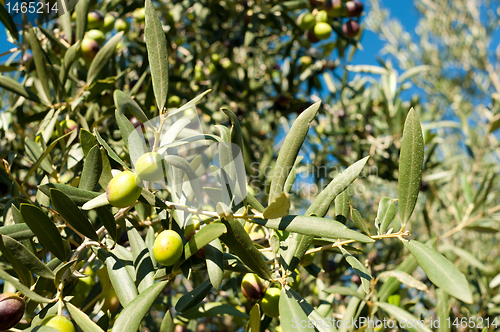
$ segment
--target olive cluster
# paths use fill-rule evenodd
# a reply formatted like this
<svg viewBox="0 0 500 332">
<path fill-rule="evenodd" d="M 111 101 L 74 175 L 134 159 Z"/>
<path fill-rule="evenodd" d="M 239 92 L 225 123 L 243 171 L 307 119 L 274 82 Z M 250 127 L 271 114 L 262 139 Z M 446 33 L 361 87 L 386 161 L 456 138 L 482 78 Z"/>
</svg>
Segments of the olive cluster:
<svg viewBox="0 0 500 332">
<path fill-rule="evenodd" d="M 342 31 L 344 35 L 350 38 L 354 38 L 359 33 L 360 27 L 358 21 L 352 18 L 359 18 L 363 11 L 364 5 L 357 0 L 344 2 L 341 0 L 327 0 L 323 2 L 311 1 L 311 2 L 315 7 L 312 13 L 307 11 L 300 14 L 297 21 L 298 26 L 302 29 L 306 31 L 306 36 L 310 42 L 315 43 L 319 41 L 330 37 L 332 30 L 332 24 L 333 20 L 340 20 L 344 17 L 348 18 L 342 25 Z"/>
<path fill-rule="evenodd" d="M 106 40 L 105 34 L 112 31 L 113 29 L 119 32 L 123 31 L 126 34 L 130 28 L 130 24 L 128 20 L 123 18 L 116 18 L 117 15 L 113 13 L 108 13 L 104 14 L 99 10 L 93 10 L 87 14 L 87 31 L 81 43 L 80 47 L 83 58 L 88 61 L 92 60 Z M 145 12 L 144 8 L 138 8 L 131 14 L 135 23 L 142 24 L 145 20 Z M 76 10 L 72 16 L 72 20 L 76 20 Z M 117 47 L 117 49 L 121 47 L 120 42 Z"/>
</svg>

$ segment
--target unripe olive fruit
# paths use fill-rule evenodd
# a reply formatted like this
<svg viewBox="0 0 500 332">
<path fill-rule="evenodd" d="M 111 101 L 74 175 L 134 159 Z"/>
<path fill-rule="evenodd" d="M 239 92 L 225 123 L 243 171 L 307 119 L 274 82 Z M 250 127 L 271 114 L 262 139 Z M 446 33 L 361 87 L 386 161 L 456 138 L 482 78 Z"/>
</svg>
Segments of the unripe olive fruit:
<svg viewBox="0 0 500 332">
<path fill-rule="evenodd" d="M 104 16 L 101 11 L 97 10 L 96 10 L 89 12 L 87 16 L 87 28 L 88 30 L 95 29 L 99 29 L 103 26 L 104 22 Z"/>
<path fill-rule="evenodd" d="M 116 293 L 113 288 L 110 288 L 105 294 L 105 301 L 101 309 L 103 312 L 107 312 L 108 310 L 112 313 L 114 313 L 118 308 L 120 304 L 119 300 L 116 295 Z"/>
<path fill-rule="evenodd" d="M 115 19 L 114 15 L 108 13 L 108 14 L 105 15 L 102 30 L 105 33 L 110 32 L 113 28 L 115 23 Z"/>
<path fill-rule="evenodd" d="M 299 60 L 300 65 L 302 66 L 302 70 L 308 67 L 312 64 L 312 58 L 309 56 L 302 56 Z"/>
<path fill-rule="evenodd" d="M 224 58 L 220 60 L 220 63 L 225 70 L 226 68 L 226 70 L 231 68 L 232 67 L 232 63 L 230 59 L 228 58 Z"/>
<path fill-rule="evenodd" d="M 144 154 L 136 161 L 135 165 L 135 169 L 137 174 L 142 180 L 149 181 L 158 181 L 164 177 L 163 167 L 164 163 L 162 155 L 156 152 L 149 152 Z"/>
<path fill-rule="evenodd" d="M 313 263 L 315 255 L 315 253 L 310 254 L 304 255 L 300 261 L 300 265 L 304 266 L 305 267 L 311 265 Z M 312 249 L 313 248 L 312 246 L 308 249 Z"/>
<path fill-rule="evenodd" d="M 298 269 L 295 269 L 292 274 L 291 276 L 293 279 L 293 281 L 287 284 L 294 290 L 297 290 L 299 287 L 301 282 L 300 271 L 299 273 Z"/>
<path fill-rule="evenodd" d="M 109 183 L 106 190 L 106 194 L 108 201 L 112 206 L 120 208 L 124 208 L 129 206 L 136 202 L 140 196 L 142 191 L 140 178 L 135 174 L 129 171 L 123 171 L 113 178 Z"/>
<path fill-rule="evenodd" d="M 341 0 L 326 0 L 325 5 L 324 7 L 327 12 L 328 16 L 333 17 L 338 17 L 342 16 L 346 14 L 345 9 Z"/>
<path fill-rule="evenodd" d="M 73 120 L 69 119 L 67 120 L 65 119 L 61 121 L 60 126 L 61 124 L 61 129 L 66 133 L 67 133 L 74 130 L 78 128 L 78 124 Z"/>
<path fill-rule="evenodd" d="M 318 12 L 315 17 L 316 22 L 327 22 L 328 20 L 328 15 L 326 11 L 324 10 L 322 10 Z"/>
<path fill-rule="evenodd" d="M 219 54 L 215 53 L 211 55 L 211 62 L 215 63 L 219 62 L 221 58 Z"/>
<path fill-rule="evenodd" d="M 67 318 L 63 316 L 59 315 L 54 315 L 46 318 L 42 321 L 41 325 L 51 327 L 61 332 L 75 332 L 75 328 L 72 322 Z"/>
<path fill-rule="evenodd" d="M 132 15 L 134 19 L 138 22 L 143 22 L 145 19 L 145 8 L 139 8 L 135 9 Z"/>
<path fill-rule="evenodd" d="M 200 226 L 200 220 L 196 217 L 191 217 L 189 224 L 186 225 L 184 229 L 184 236 L 187 241 L 188 241 L 193 237 L 197 230 L 199 230 Z"/>
<path fill-rule="evenodd" d="M 94 40 L 100 45 L 101 45 L 105 42 L 105 38 L 104 33 L 99 30 L 95 29 L 91 29 L 93 30 L 89 30 L 86 34 L 86 37 Z"/>
<path fill-rule="evenodd" d="M 87 37 L 84 37 L 81 43 L 80 47 L 83 58 L 87 60 L 92 60 L 98 52 L 100 48 L 99 43 L 92 39 Z"/>
<path fill-rule="evenodd" d="M 352 38 L 356 36 L 358 33 L 360 29 L 359 24 L 358 22 L 351 20 L 349 20 L 343 24 L 342 29 L 343 33 L 348 37 Z"/>
<path fill-rule="evenodd" d="M 279 315 L 279 302 L 281 290 L 276 287 L 270 287 L 265 293 L 261 303 L 262 310 L 267 316 L 272 317 L 278 317 Z"/>
<path fill-rule="evenodd" d="M 169 97 L 167 103 L 168 107 L 176 107 L 180 106 L 181 101 L 180 97 L 174 95 L 174 96 Z"/>
<path fill-rule="evenodd" d="M 256 274 L 251 273 L 247 273 L 243 278 L 241 285 L 241 289 L 243 294 L 248 300 L 253 301 L 257 301 L 261 299 L 264 295 L 266 291 L 268 286 L 268 282 L 260 277 Z"/>
<path fill-rule="evenodd" d="M 180 258 L 182 256 L 183 248 L 183 243 L 182 239 L 179 234 L 172 230 L 165 230 L 160 233 L 155 240 L 153 247 L 153 253 L 155 258 L 157 262 L 163 265 L 168 266 L 174 265 Z"/>
<path fill-rule="evenodd" d="M 126 33 L 128 32 L 130 27 L 129 23 L 125 20 L 121 18 L 117 19 L 114 25 L 114 27 L 118 32 L 123 31 Z"/>
<path fill-rule="evenodd" d="M 19 297 L 15 293 L 7 292 L 0 295 L 0 331 L 8 330 L 18 324 L 22 318 L 24 314 L 25 310 L 25 301 Z"/>
<path fill-rule="evenodd" d="M 327 23 L 323 22 L 318 22 L 314 27 L 314 33 L 318 39 L 323 40 L 321 39 L 326 39 L 330 37 L 332 31 L 332 27 Z"/>
<path fill-rule="evenodd" d="M 364 6 L 361 2 L 357 1 L 349 1 L 345 3 L 346 12 L 346 16 L 351 17 L 356 17 L 360 16 L 363 11 Z"/>
<path fill-rule="evenodd" d="M 301 14 L 300 14 L 297 20 L 297 22 L 299 26 L 302 30 L 308 30 L 313 28 L 315 24 L 316 23 L 315 18 L 311 13 L 305 12 Z"/>
</svg>

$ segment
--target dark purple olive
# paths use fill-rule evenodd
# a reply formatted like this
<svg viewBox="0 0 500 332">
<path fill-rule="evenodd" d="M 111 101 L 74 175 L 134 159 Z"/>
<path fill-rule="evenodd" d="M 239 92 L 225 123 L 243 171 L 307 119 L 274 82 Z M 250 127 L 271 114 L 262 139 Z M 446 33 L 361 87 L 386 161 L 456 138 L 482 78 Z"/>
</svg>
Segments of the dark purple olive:
<svg viewBox="0 0 500 332">
<path fill-rule="evenodd" d="M 307 30 L 306 33 L 307 39 L 312 43 L 316 43 L 320 40 L 319 39 L 315 34 L 313 30 Z"/>
<path fill-rule="evenodd" d="M 24 314 L 25 310 L 25 301 L 19 297 L 15 294 L 8 292 L 0 295 L 0 331 L 8 330 L 18 324 L 22 318 Z"/>
<path fill-rule="evenodd" d="M 343 33 L 348 37 L 352 38 L 356 36 L 358 33 L 360 29 L 359 24 L 358 22 L 351 20 L 349 20 L 343 24 L 342 29 Z"/>
<path fill-rule="evenodd" d="M 364 7 L 364 6 L 361 2 L 354 0 L 356 1 L 350 1 L 346 2 L 345 6 L 346 8 L 346 12 L 348 17 L 359 17 L 363 11 Z"/>
</svg>

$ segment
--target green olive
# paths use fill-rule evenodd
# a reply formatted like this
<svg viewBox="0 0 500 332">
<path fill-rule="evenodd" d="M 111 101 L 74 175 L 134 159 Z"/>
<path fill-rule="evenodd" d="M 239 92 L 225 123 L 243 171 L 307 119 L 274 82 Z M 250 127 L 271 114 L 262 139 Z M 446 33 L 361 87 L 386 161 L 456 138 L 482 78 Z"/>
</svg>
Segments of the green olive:
<svg viewBox="0 0 500 332">
<path fill-rule="evenodd" d="M 315 255 L 315 253 L 310 254 L 304 255 L 300 261 L 300 265 L 305 267 L 310 265 L 313 263 Z M 311 246 L 310 245 L 309 249 L 313 249 L 315 247 Z"/>
<path fill-rule="evenodd" d="M 305 12 L 301 14 L 300 14 L 298 18 L 297 22 L 299 26 L 302 30 L 308 30 L 313 28 L 315 24 L 316 23 L 315 18 L 311 13 Z"/>
<path fill-rule="evenodd" d="M 329 38 L 331 34 L 332 30 L 332 28 L 328 23 L 322 22 L 318 22 L 314 27 L 314 33 L 320 40 Z"/>
<path fill-rule="evenodd" d="M 268 286 L 268 282 L 260 277 L 256 274 L 251 273 L 247 273 L 243 278 L 241 285 L 241 289 L 244 296 L 249 300 L 253 301 L 257 301 L 263 297 L 266 290 Z"/>
<path fill-rule="evenodd" d="M 144 22 L 145 18 L 145 8 L 139 8 L 135 9 L 132 15 L 134 19 L 138 22 Z"/>
<path fill-rule="evenodd" d="M 174 96 L 169 97 L 167 103 L 168 107 L 176 107 L 180 106 L 181 101 L 180 97 L 174 95 Z"/>
<path fill-rule="evenodd" d="M 318 12 L 315 17 L 316 22 L 327 22 L 329 18 L 327 12 L 324 10 L 322 10 Z"/>
<path fill-rule="evenodd" d="M 326 0 L 325 5 L 324 7 L 330 17 L 337 17 L 344 16 L 346 13 L 342 0 Z"/>
<path fill-rule="evenodd" d="M 113 29 L 115 22 L 115 16 L 111 14 L 107 13 L 104 18 L 104 22 L 103 24 L 102 31 L 105 33 L 109 32 Z"/>
<path fill-rule="evenodd" d="M 140 196 L 142 191 L 140 178 L 135 174 L 129 171 L 123 171 L 112 179 L 109 183 L 106 190 L 106 194 L 108 201 L 111 205 L 115 207 L 124 208 L 129 206 L 135 203 Z"/>
<path fill-rule="evenodd" d="M 91 29 L 93 30 L 89 30 L 86 34 L 86 37 L 94 40 L 100 45 L 102 45 L 105 41 L 105 37 L 103 32 L 99 30 L 95 29 Z"/>
<path fill-rule="evenodd" d="M 184 236 L 187 241 L 188 241 L 193 237 L 197 230 L 199 230 L 200 226 L 200 219 L 196 217 L 191 217 L 190 220 L 184 229 Z"/>
<path fill-rule="evenodd" d="M 174 265 L 180 258 L 183 252 L 183 243 L 182 239 L 179 234 L 172 230 L 165 230 L 158 235 L 154 243 L 153 248 L 153 253 L 155 258 L 157 262 L 163 265 L 168 266 Z"/>
<path fill-rule="evenodd" d="M 46 318 L 42 321 L 41 325 L 51 327 L 61 332 L 75 332 L 75 328 L 72 322 L 67 318 L 63 316 L 59 315 L 54 315 Z"/>
<path fill-rule="evenodd" d="M 103 312 L 107 312 L 108 310 L 112 313 L 114 313 L 118 308 L 120 304 L 119 300 L 113 288 L 110 288 L 105 294 L 105 299 L 104 303 L 102 307 Z"/>
<path fill-rule="evenodd" d="M 158 181 L 164 177 L 164 165 L 163 156 L 156 152 L 149 152 L 144 154 L 136 161 L 135 165 L 135 169 L 137 174 L 142 180 L 149 181 Z"/>
<path fill-rule="evenodd" d="M 299 269 L 295 269 L 291 276 L 293 280 L 292 282 L 288 283 L 288 284 L 293 290 L 297 290 L 299 288 L 301 281 L 300 272 L 297 270 Z"/>
<path fill-rule="evenodd" d="M 270 287 L 265 293 L 261 303 L 262 309 L 262 310 L 267 316 L 272 317 L 278 317 L 279 315 L 279 303 L 281 290 L 276 287 Z"/>
<path fill-rule="evenodd" d="M 303 70 L 308 67 L 312 64 L 312 58 L 309 56 L 301 56 L 303 57 L 299 58 L 299 62 L 302 67 L 302 71 Z"/>
<path fill-rule="evenodd" d="M 118 31 L 124 31 L 124 33 L 126 33 L 128 32 L 130 27 L 129 23 L 125 20 L 121 18 L 120 18 L 118 19 L 117 19 L 114 25 L 114 28 Z"/>
<path fill-rule="evenodd" d="M 18 324 L 22 318 L 24 314 L 25 310 L 25 301 L 19 297 L 15 293 L 7 292 L 0 295 L 0 331 L 8 330 Z"/>
</svg>

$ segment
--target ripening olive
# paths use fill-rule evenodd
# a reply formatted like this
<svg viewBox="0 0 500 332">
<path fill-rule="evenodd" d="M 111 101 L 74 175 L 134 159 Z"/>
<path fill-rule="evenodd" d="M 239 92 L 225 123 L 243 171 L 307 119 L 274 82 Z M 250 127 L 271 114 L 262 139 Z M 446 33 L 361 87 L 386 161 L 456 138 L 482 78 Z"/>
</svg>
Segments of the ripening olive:
<svg viewBox="0 0 500 332">
<path fill-rule="evenodd" d="M 109 32 L 113 29 L 115 22 L 115 16 L 111 14 L 107 13 L 104 18 L 104 22 L 103 24 L 102 31 L 105 33 Z"/>
<path fill-rule="evenodd" d="M 300 14 L 297 20 L 297 22 L 299 26 L 302 30 L 308 30 L 313 28 L 315 24 L 315 18 L 311 13 L 305 12 L 301 14 Z"/>
<path fill-rule="evenodd" d="M 163 167 L 164 163 L 162 155 L 156 152 L 149 152 L 144 154 L 136 161 L 135 165 L 135 169 L 137 174 L 142 180 L 149 181 L 158 181 L 164 177 Z"/>
<path fill-rule="evenodd" d="M 153 253 L 155 258 L 157 262 L 163 265 L 168 266 L 174 265 L 180 258 L 183 252 L 183 243 L 182 239 L 179 234 L 172 230 L 165 230 L 160 233 L 157 237 L 154 243 L 153 248 Z"/>
<path fill-rule="evenodd" d="M 327 12 L 328 16 L 333 17 L 339 17 L 345 15 L 345 9 L 341 0 L 326 0 L 325 5 L 324 7 Z"/>
<path fill-rule="evenodd" d="M 322 10 L 318 12 L 315 17 L 316 22 L 327 22 L 328 20 L 328 15 L 326 11 L 324 10 Z"/>
<path fill-rule="evenodd" d="M 103 26 L 104 22 L 104 16 L 101 11 L 97 10 L 96 10 L 89 12 L 87 16 L 87 28 L 88 30 L 95 29 L 99 29 Z"/>
<path fill-rule="evenodd" d="M 330 37 L 332 31 L 332 27 L 327 23 L 323 22 L 318 22 L 314 27 L 314 33 L 318 39 L 323 40 L 321 39 L 326 39 Z"/>
<path fill-rule="evenodd" d="M 306 31 L 306 36 L 310 43 L 315 43 L 319 41 L 319 39 L 315 34 L 313 30 L 313 29 Z"/>
<path fill-rule="evenodd" d="M 51 327 L 61 332 L 75 332 L 75 328 L 72 322 L 67 318 L 63 316 L 59 315 L 53 315 L 44 319 L 41 324 L 42 326 L 46 326 Z"/>
<path fill-rule="evenodd" d="M 80 47 L 83 58 L 87 60 L 92 60 L 98 52 L 100 48 L 99 43 L 96 41 L 90 38 L 86 37 L 84 37 L 81 43 Z"/>
<path fill-rule="evenodd" d="M 358 1 L 349 1 L 345 3 L 346 11 L 346 16 L 349 17 L 356 17 L 360 16 L 363 11 L 364 7 L 362 3 Z"/>
<path fill-rule="evenodd" d="M 343 33 L 348 37 L 352 38 L 356 36 L 358 33 L 360 29 L 359 24 L 358 22 L 351 20 L 349 20 L 343 24 L 342 29 Z"/>
<path fill-rule="evenodd" d="M 135 174 L 129 171 L 123 171 L 112 179 L 109 183 L 106 190 L 106 194 L 108 201 L 111 205 L 115 207 L 124 208 L 129 206 L 136 202 L 140 196 L 142 191 L 140 178 Z"/>
<path fill-rule="evenodd" d="M 261 303 L 262 310 L 267 316 L 272 317 L 278 317 L 279 315 L 279 303 L 281 290 L 276 287 L 270 287 L 265 293 Z"/>
<path fill-rule="evenodd" d="M 86 37 L 94 40 L 100 45 L 102 45 L 105 41 L 105 37 L 103 32 L 99 30 L 95 29 L 91 29 L 93 30 L 89 30 L 86 34 Z"/>
<path fill-rule="evenodd" d="M 15 293 L 7 292 L 0 295 L 0 331 L 8 330 L 16 325 L 22 318 L 24 314 L 25 310 L 25 301 L 19 297 Z"/>
<path fill-rule="evenodd" d="M 243 294 L 248 300 L 253 301 L 257 301 L 263 297 L 266 290 L 268 286 L 268 282 L 260 277 L 256 274 L 250 273 L 246 273 L 242 280 L 241 289 Z"/>
<path fill-rule="evenodd" d="M 124 31 L 124 33 L 126 33 L 128 32 L 130 27 L 129 23 L 125 20 L 121 18 L 120 18 L 118 19 L 117 19 L 114 25 L 114 28 L 118 31 Z"/>
</svg>

